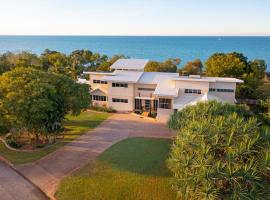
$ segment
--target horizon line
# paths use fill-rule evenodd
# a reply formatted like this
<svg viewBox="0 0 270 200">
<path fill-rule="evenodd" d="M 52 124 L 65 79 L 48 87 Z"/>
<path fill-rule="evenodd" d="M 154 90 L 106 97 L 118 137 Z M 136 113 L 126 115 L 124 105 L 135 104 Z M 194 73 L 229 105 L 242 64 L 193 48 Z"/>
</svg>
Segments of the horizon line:
<svg viewBox="0 0 270 200">
<path fill-rule="evenodd" d="M 270 37 L 270 34 L 266 35 L 262 34 L 263 35 L 117 35 L 111 34 L 113 35 L 107 34 L 109 35 L 99 34 L 88 34 L 90 35 L 82 34 L 60 34 L 38 34 L 0 34 L 0 36 L 53 36 L 60 36 L 58 37 L 64 36 L 68 36 L 73 37 L 71 36 L 78 37 L 78 36 L 85 37 Z"/>
</svg>

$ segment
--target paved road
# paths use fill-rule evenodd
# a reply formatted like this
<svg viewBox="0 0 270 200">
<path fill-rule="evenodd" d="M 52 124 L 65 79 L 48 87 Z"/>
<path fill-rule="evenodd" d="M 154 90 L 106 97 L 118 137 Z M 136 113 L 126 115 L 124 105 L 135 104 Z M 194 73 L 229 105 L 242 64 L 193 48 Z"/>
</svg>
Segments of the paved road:
<svg viewBox="0 0 270 200">
<path fill-rule="evenodd" d="M 17 166 L 17 169 L 43 190 L 49 197 L 53 198 L 55 192 L 62 178 L 63 178 L 71 173 L 75 170 L 82 167 L 95 158 L 112 145 L 120 141 L 129 137 L 160 137 L 165 138 L 172 137 L 173 133 L 168 130 L 164 124 L 162 124 L 137 117 L 130 114 L 114 114 L 95 129 L 87 133 L 65 146 L 51 154 L 33 163 Z"/>
<path fill-rule="evenodd" d="M 5 163 L 0 160 L 0 199 L 3 200 L 47 200 L 47 199 L 43 193 L 37 188 L 21 176 Z"/>
</svg>

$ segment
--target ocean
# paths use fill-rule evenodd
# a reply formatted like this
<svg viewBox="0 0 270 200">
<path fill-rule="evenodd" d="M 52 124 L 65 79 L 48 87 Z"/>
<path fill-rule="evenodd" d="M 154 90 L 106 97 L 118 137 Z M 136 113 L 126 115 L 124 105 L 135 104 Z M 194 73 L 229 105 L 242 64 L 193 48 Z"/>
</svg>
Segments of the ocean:
<svg viewBox="0 0 270 200">
<path fill-rule="evenodd" d="M 182 61 L 180 65 L 181 67 L 187 62 L 199 58 L 204 62 L 215 52 L 224 52 L 224 53 L 236 51 L 242 53 L 251 60 L 254 59 L 263 59 L 267 62 L 269 72 L 270 70 L 270 37 L 235 37 L 211 36 L 207 37 L 173 36 L 0 36 L 0 53 L 3 53 L 7 51 L 18 52 L 24 50 L 39 54 L 43 52 L 46 48 L 59 51 L 67 54 L 77 49 L 88 49 L 92 51 L 110 56 L 117 54 L 122 54 L 134 58 L 142 58 L 160 61 L 170 58 L 180 58 Z"/>
</svg>

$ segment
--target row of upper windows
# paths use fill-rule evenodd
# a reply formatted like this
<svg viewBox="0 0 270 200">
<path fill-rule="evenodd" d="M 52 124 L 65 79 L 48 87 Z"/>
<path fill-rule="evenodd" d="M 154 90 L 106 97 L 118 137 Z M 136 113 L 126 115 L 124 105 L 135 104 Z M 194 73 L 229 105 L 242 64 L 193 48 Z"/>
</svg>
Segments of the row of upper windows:
<svg viewBox="0 0 270 200">
<path fill-rule="evenodd" d="M 91 94 L 91 99 L 95 101 L 107 101 L 107 97 L 106 96 L 92 95 Z M 122 99 L 116 98 L 112 98 L 112 102 L 123 103 L 128 103 L 128 99 Z"/>
<path fill-rule="evenodd" d="M 214 88 L 209 88 L 209 92 L 225 92 L 232 93 L 235 91 L 232 89 L 228 89 Z"/>
<path fill-rule="evenodd" d="M 128 84 L 126 83 L 112 83 L 112 87 L 122 87 L 127 88 L 128 86 Z M 93 80 L 93 83 L 96 84 L 108 84 L 108 82 L 107 81 L 97 80 Z"/>
<path fill-rule="evenodd" d="M 232 89 L 228 89 L 214 88 L 209 88 L 209 92 L 223 92 L 232 93 L 235 91 Z M 194 94 L 200 94 L 202 93 L 200 89 L 185 89 L 185 93 Z"/>
<path fill-rule="evenodd" d="M 126 83 L 112 83 L 112 87 L 122 87 L 127 88 L 128 86 L 128 84 Z"/>
<path fill-rule="evenodd" d="M 107 81 L 95 80 L 93 80 L 93 83 L 98 84 L 107 84 Z"/>
<path fill-rule="evenodd" d="M 234 91 L 233 89 L 229 89 L 213 88 L 209 88 L 209 92 L 224 92 L 233 93 Z M 185 93 L 194 94 L 201 94 L 201 90 L 199 89 L 185 89 Z M 128 84 L 126 83 L 112 83 L 112 87 L 121 87 L 128 88 Z M 98 84 L 107 84 L 107 81 L 95 80 L 93 80 L 93 83 Z M 138 88 L 138 90 L 143 91 L 153 91 L 156 89 L 152 88 Z"/>
<path fill-rule="evenodd" d="M 192 94 L 201 94 L 201 90 L 199 89 L 185 89 L 185 93 Z"/>
</svg>

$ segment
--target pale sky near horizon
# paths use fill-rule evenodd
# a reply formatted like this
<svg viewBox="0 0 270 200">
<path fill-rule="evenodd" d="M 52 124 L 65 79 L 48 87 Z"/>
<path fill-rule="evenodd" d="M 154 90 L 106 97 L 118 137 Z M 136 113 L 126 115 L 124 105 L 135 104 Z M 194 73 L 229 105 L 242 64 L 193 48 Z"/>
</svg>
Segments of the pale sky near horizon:
<svg viewBox="0 0 270 200">
<path fill-rule="evenodd" d="M 28 0 L 0 0 L 0 35 L 266 35 L 270 36 L 270 0 L 166 0 L 135 0 L 131 1 L 125 0 Z"/>
</svg>

